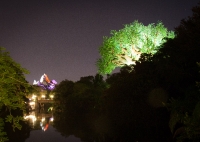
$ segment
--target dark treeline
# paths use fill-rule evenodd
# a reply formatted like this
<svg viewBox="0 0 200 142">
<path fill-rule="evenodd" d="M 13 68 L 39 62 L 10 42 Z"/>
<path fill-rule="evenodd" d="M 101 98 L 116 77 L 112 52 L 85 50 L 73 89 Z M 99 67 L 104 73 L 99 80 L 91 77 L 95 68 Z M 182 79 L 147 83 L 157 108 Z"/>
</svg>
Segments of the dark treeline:
<svg viewBox="0 0 200 142">
<path fill-rule="evenodd" d="M 175 29 L 176 37 L 167 41 L 162 47 L 160 51 L 153 56 L 149 55 L 142 55 L 140 61 L 133 67 L 129 66 L 121 68 L 120 72 L 108 75 L 105 81 L 101 75 L 82 77 L 76 82 L 65 80 L 60 83 L 55 90 L 55 120 L 54 124 L 57 130 L 66 136 L 73 134 L 85 141 L 91 142 L 96 141 L 153 141 L 195 141 L 200 140 L 200 95 L 198 86 L 200 81 L 199 67 L 198 62 L 200 62 L 200 6 L 198 5 L 192 9 L 193 15 L 181 21 L 180 25 Z"/>
</svg>

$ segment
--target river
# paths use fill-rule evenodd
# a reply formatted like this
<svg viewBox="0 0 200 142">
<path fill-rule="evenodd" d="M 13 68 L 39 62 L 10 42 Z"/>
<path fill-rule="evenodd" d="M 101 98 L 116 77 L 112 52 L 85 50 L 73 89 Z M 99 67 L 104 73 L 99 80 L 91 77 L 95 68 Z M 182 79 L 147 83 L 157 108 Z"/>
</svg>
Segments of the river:
<svg viewBox="0 0 200 142">
<path fill-rule="evenodd" d="M 44 107 L 43 109 L 31 111 L 29 114 L 24 117 L 29 124 L 31 129 L 29 137 L 24 141 L 27 142 L 81 142 L 80 138 L 78 138 L 73 135 L 70 135 L 67 137 L 60 134 L 53 125 L 54 119 L 53 113 Z"/>
<path fill-rule="evenodd" d="M 30 133 L 30 137 L 28 139 L 27 138 L 25 142 L 81 142 L 81 140 L 80 139 L 75 137 L 76 136 L 70 135 L 69 137 L 65 137 L 63 136 L 58 132 L 56 130 L 52 125 L 49 125 L 48 130 L 44 131 L 42 129 L 40 130 L 32 130 Z"/>
<path fill-rule="evenodd" d="M 81 100 L 85 104 L 77 103 L 77 99 L 70 101 L 63 106 L 61 104 L 62 109 L 58 108 L 55 104 L 47 103 L 43 106 L 32 108 L 28 114 L 23 117 L 27 120 L 23 121 L 21 130 L 17 131 L 14 136 L 10 134 L 9 136 L 10 142 L 76 142 L 113 142 L 122 141 L 126 142 L 131 141 L 131 142 L 142 141 L 156 141 L 168 142 L 171 138 L 172 135 L 168 126 L 168 114 L 166 108 L 161 108 L 157 109 L 146 107 L 143 105 L 139 105 L 145 108 L 142 111 L 136 107 L 138 109 L 132 109 L 135 113 L 128 113 L 132 111 L 120 111 L 121 106 L 117 109 L 111 109 L 113 107 L 107 106 L 107 108 L 102 110 L 95 107 L 90 107 L 89 103 L 85 100 Z M 109 111 L 110 108 L 112 111 Z M 55 106 L 54 108 L 51 106 Z"/>
</svg>

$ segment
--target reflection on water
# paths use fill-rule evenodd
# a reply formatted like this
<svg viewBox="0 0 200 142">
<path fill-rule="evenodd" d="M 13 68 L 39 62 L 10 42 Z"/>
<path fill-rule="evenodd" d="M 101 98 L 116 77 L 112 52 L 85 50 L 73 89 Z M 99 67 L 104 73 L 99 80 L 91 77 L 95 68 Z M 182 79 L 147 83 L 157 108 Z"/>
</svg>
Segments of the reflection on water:
<svg viewBox="0 0 200 142">
<path fill-rule="evenodd" d="M 43 112 L 39 113 L 35 111 L 33 111 L 29 113 L 30 114 L 23 117 L 29 122 L 29 123 L 33 130 L 34 129 L 40 129 L 44 131 L 46 131 L 48 128 L 49 124 L 53 122 L 54 118 L 53 120 L 53 114 L 51 113 L 45 113 Z M 38 127 L 39 124 L 41 128 Z"/>
<path fill-rule="evenodd" d="M 32 101 L 29 103 L 30 107 L 29 114 L 25 115 L 24 117 L 29 123 L 33 130 L 34 129 L 43 129 L 41 130 L 46 131 L 48 129 L 48 125 L 52 122 L 53 122 L 53 117 L 52 108 L 53 108 L 51 103 L 41 104 L 35 105 L 38 104 L 34 101 Z"/>
<path fill-rule="evenodd" d="M 70 137 L 65 137 L 60 134 L 53 126 L 54 117 L 53 116 L 51 104 L 43 104 L 41 105 L 37 108 L 34 103 L 31 102 L 31 110 L 29 114 L 24 116 L 24 117 L 28 122 L 31 128 L 30 136 L 29 137 L 25 142 L 53 142 L 57 141 L 62 142 L 81 142 L 81 140 L 72 135 L 68 136 Z"/>
<path fill-rule="evenodd" d="M 67 137 L 64 137 L 58 132 L 56 130 L 52 125 L 49 125 L 48 130 L 44 132 L 43 130 L 32 130 L 30 133 L 30 137 L 28 139 L 27 138 L 25 142 L 81 142 L 80 139 L 73 136 L 72 135 L 66 138 Z"/>
<path fill-rule="evenodd" d="M 106 103 L 105 107 L 94 105 L 90 99 L 86 98 L 76 99 L 78 98 L 73 96 L 64 103 L 63 104 L 59 102 L 54 103 L 54 109 L 52 108 L 52 104 L 50 103 L 41 104 L 37 106 L 33 103 L 31 103 L 30 113 L 24 116 L 28 123 L 21 128 L 25 129 L 19 132 L 23 138 L 20 142 L 76 142 L 116 142 L 121 141 L 125 142 L 132 141 L 130 142 L 141 141 L 160 141 L 165 142 L 169 141 L 171 134 L 168 127 L 168 114 L 166 108 L 160 108 L 158 109 L 152 108 L 147 104 L 134 104 L 136 109 L 133 110 L 125 108 L 129 108 L 129 106 L 123 108 L 123 110 L 121 106 L 115 105 L 113 108 L 113 102 L 110 106 L 110 103 Z M 13 138 L 10 142 L 14 142 L 15 139 Z M 32 128 L 26 127 L 28 126 Z"/>
</svg>

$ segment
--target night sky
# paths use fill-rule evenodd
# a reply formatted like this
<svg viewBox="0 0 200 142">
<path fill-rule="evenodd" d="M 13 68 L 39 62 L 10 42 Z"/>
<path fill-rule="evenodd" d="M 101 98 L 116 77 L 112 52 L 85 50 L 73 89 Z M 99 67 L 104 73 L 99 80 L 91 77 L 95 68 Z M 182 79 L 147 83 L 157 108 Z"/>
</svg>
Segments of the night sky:
<svg viewBox="0 0 200 142">
<path fill-rule="evenodd" d="M 103 36 L 110 36 L 110 31 L 122 29 L 124 24 L 132 23 L 135 20 L 137 20 L 145 25 L 152 23 L 157 23 L 157 21 L 162 21 L 165 26 L 170 30 L 172 30 L 180 24 L 180 20 L 192 15 L 191 7 L 198 5 L 199 0 L 0 0 L 0 46 L 6 48 L 6 51 L 10 52 L 11 57 L 24 68 L 30 71 L 30 75 L 26 75 L 26 79 L 32 84 L 33 80 L 39 80 L 42 74 L 46 73 L 50 79 L 54 79 L 59 82 L 66 79 L 76 81 L 80 79 L 80 77 L 94 75 L 97 73 L 96 61 L 100 56 L 98 50 L 103 41 Z"/>
</svg>

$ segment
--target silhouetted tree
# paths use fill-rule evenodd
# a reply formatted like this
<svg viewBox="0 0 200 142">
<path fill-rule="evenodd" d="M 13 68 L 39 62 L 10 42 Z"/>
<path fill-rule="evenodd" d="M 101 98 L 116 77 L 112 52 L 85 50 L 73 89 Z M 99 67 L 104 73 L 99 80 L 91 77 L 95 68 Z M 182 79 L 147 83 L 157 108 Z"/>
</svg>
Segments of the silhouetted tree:
<svg viewBox="0 0 200 142">
<path fill-rule="evenodd" d="M 106 86 L 102 76 L 100 75 L 94 75 L 96 76 L 91 76 L 81 77 L 79 81 L 75 82 L 75 83 L 67 80 L 63 81 L 58 85 L 54 91 L 55 95 L 55 119 L 54 124 L 57 130 L 61 132 L 63 135 L 68 136 L 73 134 L 74 135 L 80 138 L 85 141 L 94 141 L 98 140 L 97 135 L 95 129 L 95 120 L 98 118 L 100 110 L 101 104 L 100 98 L 105 87 Z M 63 127 L 63 126 L 67 126 L 68 127 Z"/>
</svg>

